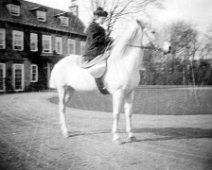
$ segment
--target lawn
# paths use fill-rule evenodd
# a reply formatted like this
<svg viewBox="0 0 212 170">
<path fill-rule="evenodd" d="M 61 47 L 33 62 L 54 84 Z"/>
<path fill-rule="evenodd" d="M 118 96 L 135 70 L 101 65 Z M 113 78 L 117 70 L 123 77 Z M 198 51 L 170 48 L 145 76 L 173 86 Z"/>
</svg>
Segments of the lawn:
<svg viewBox="0 0 212 170">
<path fill-rule="evenodd" d="M 136 136 L 137 140 L 131 143 L 127 141 L 125 132 L 125 119 L 122 115 L 119 122 L 119 129 L 122 145 L 113 144 L 111 141 L 112 136 L 111 132 L 112 118 L 111 113 L 105 112 L 88 112 L 88 110 L 94 109 L 103 111 L 110 110 L 111 102 L 109 96 L 105 97 L 97 93 L 86 93 L 82 94 L 76 93 L 73 100 L 72 107 L 82 108 L 87 110 L 67 109 L 68 114 L 65 116 L 69 131 L 69 138 L 62 138 L 58 116 L 57 105 L 49 102 L 49 98 L 55 102 L 57 101 L 56 92 L 38 92 L 0 95 L 0 170 L 66 170 L 70 169 L 77 170 L 99 169 L 104 170 L 127 170 L 131 169 L 154 170 L 165 170 L 169 169 L 176 170 L 182 169 L 191 170 L 212 170 L 212 113 L 209 116 L 211 89 L 204 89 L 192 90 L 180 88 L 144 88 L 136 89 L 135 110 L 138 114 L 133 116 L 133 130 Z M 205 114 L 203 115 L 181 115 L 186 114 Z M 177 114 L 175 115 L 160 115 L 162 114 Z"/>
<path fill-rule="evenodd" d="M 142 114 L 165 115 L 189 115 L 208 114 L 212 114 L 212 87 L 194 87 L 196 88 L 188 87 L 181 87 L 173 86 L 175 87 L 155 86 L 144 86 L 136 89 L 135 95 L 133 112 L 137 114 Z M 104 96 L 97 92 L 90 92 L 82 93 L 76 92 L 73 97 L 72 101 L 67 105 L 70 107 L 77 108 L 85 110 L 101 111 L 112 112 L 112 101 L 111 96 Z M 57 97 L 54 97 L 49 100 L 55 103 L 59 102 Z"/>
</svg>

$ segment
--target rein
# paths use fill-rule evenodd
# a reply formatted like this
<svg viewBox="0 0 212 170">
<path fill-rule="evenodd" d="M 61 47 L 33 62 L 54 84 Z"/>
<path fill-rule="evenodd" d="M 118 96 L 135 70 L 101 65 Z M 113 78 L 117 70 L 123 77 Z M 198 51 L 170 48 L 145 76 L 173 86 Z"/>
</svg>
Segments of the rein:
<svg viewBox="0 0 212 170">
<path fill-rule="evenodd" d="M 160 48 L 152 47 L 148 46 L 150 47 L 147 46 L 137 45 L 130 44 L 126 44 L 130 47 L 139 48 L 143 49 L 147 49 L 160 51 L 162 50 Z"/>
<path fill-rule="evenodd" d="M 146 49 L 157 49 L 154 47 L 142 46 L 130 44 L 127 44 L 128 46 L 137 48 Z"/>
</svg>

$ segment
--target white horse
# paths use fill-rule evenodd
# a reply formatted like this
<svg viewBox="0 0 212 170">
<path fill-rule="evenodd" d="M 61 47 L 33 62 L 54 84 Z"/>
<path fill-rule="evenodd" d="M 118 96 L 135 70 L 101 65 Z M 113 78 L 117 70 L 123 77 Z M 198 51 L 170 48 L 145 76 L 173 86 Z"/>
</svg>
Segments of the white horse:
<svg viewBox="0 0 212 170">
<path fill-rule="evenodd" d="M 132 107 L 134 94 L 134 90 L 139 83 L 140 78 L 139 73 L 139 69 L 142 63 L 143 54 L 144 48 L 159 48 L 166 52 L 170 51 L 170 46 L 168 43 L 159 45 L 159 43 L 156 44 L 156 37 L 152 29 L 148 28 L 142 21 L 137 20 L 126 32 L 120 39 L 114 42 L 114 46 L 108 59 L 107 64 L 107 70 L 103 78 L 104 85 L 113 97 L 113 123 L 112 127 L 113 141 L 119 141 L 119 136 L 117 130 L 120 113 L 121 109 L 124 105 L 124 109 L 126 118 L 126 131 L 128 134 L 128 139 L 131 140 L 136 139 L 132 131 L 131 119 L 132 117 Z M 81 56 L 76 55 L 71 55 L 64 58 L 57 63 L 54 67 L 51 73 L 50 86 L 52 88 L 56 88 L 58 92 L 59 98 L 59 115 L 62 132 L 64 137 L 68 137 L 68 130 L 66 125 L 65 116 L 65 111 L 66 105 L 71 98 L 74 91 L 89 91 L 98 90 L 94 77 L 92 77 L 88 70 L 80 67 L 76 64 L 76 59 Z"/>
</svg>

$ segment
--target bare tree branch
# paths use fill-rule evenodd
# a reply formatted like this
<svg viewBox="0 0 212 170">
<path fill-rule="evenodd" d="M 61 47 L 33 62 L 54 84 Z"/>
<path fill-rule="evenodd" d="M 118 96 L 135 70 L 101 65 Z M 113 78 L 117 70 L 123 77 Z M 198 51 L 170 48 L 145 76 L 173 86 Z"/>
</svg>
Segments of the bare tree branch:
<svg viewBox="0 0 212 170">
<path fill-rule="evenodd" d="M 115 25 L 119 20 L 131 15 L 137 14 L 143 12 L 141 13 L 145 13 L 145 8 L 149 5 L 154 5 L 157 7 L 162 7 L 162 1 L 164 0 L 90 0 L 91 8 L 92 12 L 93 11 L 99 6 L 102 7 L 108 11 L 109 12 L 108 21 L 107 30 L 109 34 L 113 31 Z"/>
</svg>

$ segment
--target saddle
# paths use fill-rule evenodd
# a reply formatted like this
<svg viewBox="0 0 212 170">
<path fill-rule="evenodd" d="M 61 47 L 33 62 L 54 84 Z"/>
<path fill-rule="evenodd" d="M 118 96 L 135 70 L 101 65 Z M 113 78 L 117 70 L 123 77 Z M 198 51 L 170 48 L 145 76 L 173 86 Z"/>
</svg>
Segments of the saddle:
<svg viewBox="0 0 212 170">
<path fill-rule="evenodd" d="M 88 70 L 90 73 L 94 78 L 98 78 L 103 77 L 104 73 L 105 74 L 107 67 L 107 60 L 103 60 L 105 61 L 100 61 L 102 62 L 95 64 L 97 65 L 92 66 L 89 68 L 88 69 Z"/>
<path fill-rule="evenodd" d="M 89 62 L 88 61 L 84 61 L 84 59 L 83 57 L 79 57 L 77 60 L 77 65 L 82 68 L 85 69 L 87 69 L 90 74 L 95 78 L 96 83 L 99 90 L 102 94 L 109 94 L 108 90 L 105 87 L 102 79 L 107 69 L 107 60 L 109 56 L 109 52 L 107 52 L 103 54 L 99 56 L 98 56 Z"/>
</svg>

